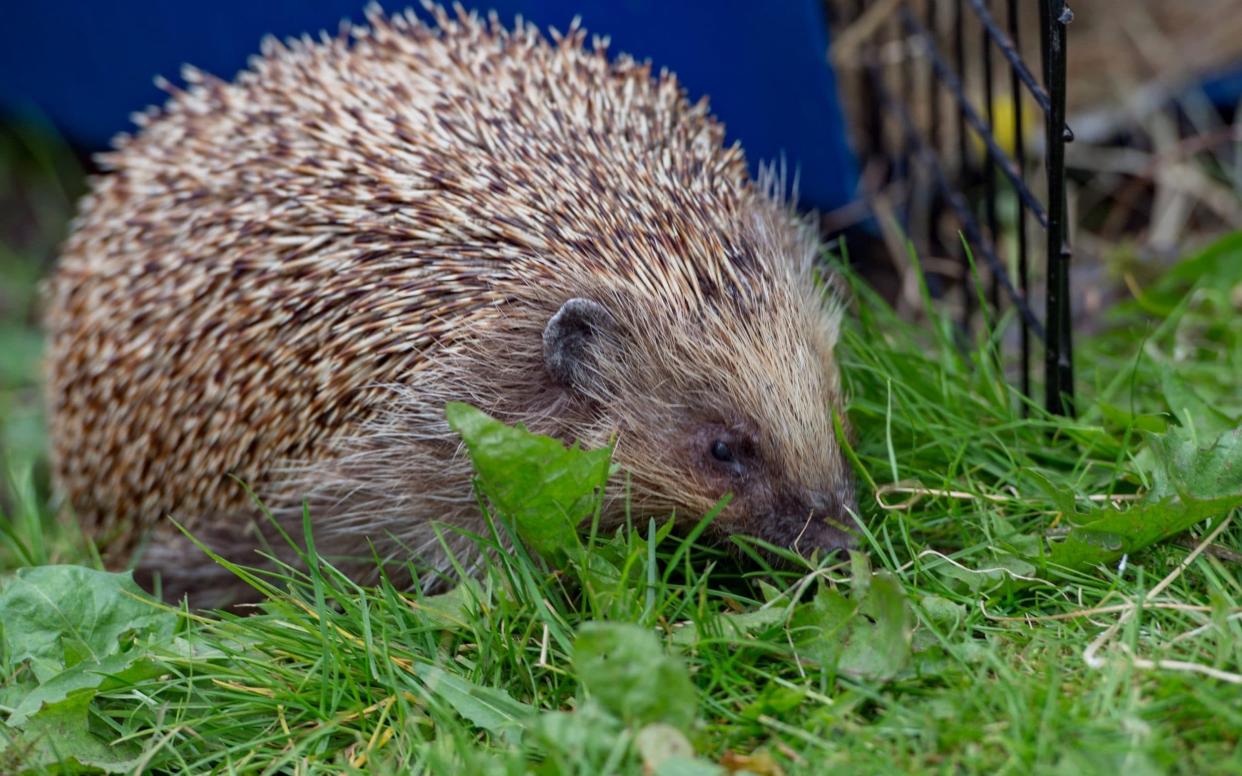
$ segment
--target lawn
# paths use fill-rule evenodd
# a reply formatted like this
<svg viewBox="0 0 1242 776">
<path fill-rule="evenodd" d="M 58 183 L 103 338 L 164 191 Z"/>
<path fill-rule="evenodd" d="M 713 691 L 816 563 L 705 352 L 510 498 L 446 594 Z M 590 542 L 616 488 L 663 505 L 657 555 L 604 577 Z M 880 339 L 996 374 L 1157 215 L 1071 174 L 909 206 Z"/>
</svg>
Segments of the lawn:
<svg viewBox="0 0 1242 776">
<path fill-rule="evenodd" d="M 1003 317 L 963 349 L 953 324 L 927 299 L 924 321 L 903 321 L 856 280 L 840 352 L 866 533 L 861 553 L 775 572 L 745 543 L 742 561 L 670 533 L 664 520 L 641 518 L 615 536 L 554 530 L 567 519 L 590 518 L 608 470 L 607 451 L 576 451 L 495 423 L 465 405 L 446 408 L 475 457 L 481 503 L 490 504 L 492 531 L 476 540 L 491 548 L 513 532 L 541 551 L 495 552 L 481 576 L 437 597 L 381 586 L 360 589 L 310 553 L 305 568 L 262 577 L 236 569 L 269 595 L 251 617 L 189 613 L 152 603 L 123 575 L 100 571 L 73 521 L 50 497 L 41 439 L 34 292 L 82 183 L 58 149 L 12 133 L 0 145 L 3 217 L 31 225 L 0 246 L 0 456 L 7 478 L 0 499 L 0 772 L 350 772 L 756 774 L 921 772 L 1194 774 L 1242 772 L 1242 320 L 1242 234 L 1228 236 L 1157 279 L 1132 280 L 1132 298 L 1112 311 L 1100 331 L 1078 342 L 1078 416 L 1054 418 L 1023 398 L 998 369 L 993 343 L 1013 321 Z"/>
</svg>

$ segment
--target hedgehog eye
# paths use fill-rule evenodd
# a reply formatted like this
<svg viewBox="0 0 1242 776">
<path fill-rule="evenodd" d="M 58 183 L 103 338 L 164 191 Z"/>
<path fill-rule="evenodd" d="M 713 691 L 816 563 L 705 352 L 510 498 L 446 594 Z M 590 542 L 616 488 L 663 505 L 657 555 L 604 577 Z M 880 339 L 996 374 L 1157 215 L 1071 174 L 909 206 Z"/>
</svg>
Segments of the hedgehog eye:
<svg viewBox="0 0 1242 776">
<path fill-rule="evenodd" d="M 732 450 L 727 443 L 722 440 L 715 440 L 711 446 L 710 451 L 712 456 L 718 461 L 730 464 L 735 463 L 736 459 Z"/>
</svg>

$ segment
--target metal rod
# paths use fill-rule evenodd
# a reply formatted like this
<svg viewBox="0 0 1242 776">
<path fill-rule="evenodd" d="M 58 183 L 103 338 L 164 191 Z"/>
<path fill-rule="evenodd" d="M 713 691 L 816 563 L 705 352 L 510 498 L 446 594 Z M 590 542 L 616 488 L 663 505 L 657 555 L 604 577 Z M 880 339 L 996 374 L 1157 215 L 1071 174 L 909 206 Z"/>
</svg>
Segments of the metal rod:
<svg viewBox="0 0 1242 776">
<path fill-rule="evenodd" d="M 972 273 L 965 248 L 958 245 L 957 249 L 961 251 L 962 273 L 963 313 L 962 328 L 963 332 L 969 339 L 976 303 L 973 285 L 971 281 Z M 962 101 L 957 99 L 957 132 L 959 163 L 959 180 L 964 180 L 968 169 L 967 118 L 962 108 Z M 963 0 L 955 0 L 954 27 L 954 53 L 958 71 L 963 73 L 965 65 Z M 934 63 L 935 57 L 930 50 L 934 47 L 933 39 L 928 35 L 927 42 L 929 60 Z M 943 81 L 943 75 L 933 66 L 933 73 Z"/>
<path fill-rule="evenodd" d="M 899 63 L 896 70 L 899 92 L 904 105 L 913 105 L 913 47 L 903 32 L 900 24 L 894 23 L 897 41 L 900 45 Z M 910 160 L 911 154 L 909 142 L 901 142 L 900 147 L 899 168 L 896 174 L 897 179 L 906 182 L 903 200 L 901 204 L 902 221 L 908 229 L 911 225 L 914 206 L 914 190 Z M 902 0 L 902 10 L 909 12 L 909 0 Z"/>
<path fill-rule="evenodd" d="M 984 121 L 970 103 L 957 76 L 938 51 L 930 34 L 904 6 L 901 10 L 902 22 L 910 33 L 922 39 L 926 47 L 926 53 L 939 78 L 944 82 L 956 99 L 962 116 L 978 135 L 987 148 L 987 152 L 1010 181 L 1022 202 L 1028 207 L 1042 227 L 1048 228 L 1048 217 L 1042 205 L 1026 185 L 1008 157 L 997 145 Z M 960 18 L 956 35 L 961 35 Z M 961 57 L 964 63 L 964 50 Z"/>
<path fill-rule="evenodd" d="M 1046 407 L 1052 412 L 1072 414 L 1074 386 L 1065 162 L 1065 144 L 1073 139 L 1065 122 L 1066 72 L 1066 26 L 1072 17 L 1065 0 L 1038 0 L 1041 85 L 1022 56 L 1020 1 L 1006 0 L 1007 31 L 1000 28 L 996 0 L 953 0 L 952 10 L 941 7 L 945 0 L 926 0 L 923 6 L 904 0 L 895 9 L 901 62 L 880 62 L 876 40 L 862 48 L 863 88 L 874 97 L 868 101 L 865 143 L 872 158 L 889 162 L 889 173 L 913 186 L 915 177 L 931 184 L 959 221 L 966 244 L 961 247 L 965 274 L 963 331 L 968 334 L 978 302 L 967 264 L 967 252 L 973 249 L 992 271 L 991 303 L 999 308 L 1001 289 L 1016 309 L 1021 325 L 1021 388 L 1029 397 L 1032 384 L 1032 337 L 1044 341 Z M 1046 197 L 1036 197 L 1027 181 L 1028 161 L 1025 116 L 1028 109 L 1040 109 L 1046 124 Z M 1031 243 L 1029 217 L 1045 230 L 1048 290 L 1042 322 L 1030 306 Z M 997 171 L 1006 178 L 1017 199 L 1014 272 L 1001 261 L 998 192 L 1002 187 Z M 998 140 L 994 45 L 1009 67 L 1008 94 L 1012 101 L 1012 149 L 1002 149 Z M 978 61 L 967 62 L 965 32 L 971 11 L 981 20 L 983 106 L 966 95 L 963 78 Z M 954 100 L 959 168 L 951 176 L 947 156 L 953 152 L 952 130 L 941 126 L 945 88 Z M 983 171 L 983 208 L 973 207 L 953 181 L 968 181 Z M 915 93 L 923 91 L 922 75 L 915 71 L 914 55 L 925 57 L 929 63 L 926 85 L 929 108 L 915 116 Z M 986 149 L 977 166 L 973 161 L 969 133 L 973 131 Z M 946 56 L 937 35 L 948 31 L 942 22 L 952 25 L 951 48 Z M 857 0 L 849 5 L 861 14 L 869 3 Z M 912 201 L 907 195 L 904 209 L 908 217 Z M 940 239 L 932 228 L 928 240 Z"/>
<path fill-rule="evenodd" d="M 1051 26 L 1049 11 L 1049 6 L 1047 0 L 1040 0 L 1039 4 L 1040 54 L 1041 67 L 1044 83 L 1050 83 L 1049 68 L 1049 34 Z M 1051 105 L 1044 109 L 1045 120 L 1051 111 Z"/>
<path fill-rule="evenodd" d="M 1000 263 L 990 242 L 985 239 L 976 219 L 963 195 L 952 186 L 936 154 L 927 147 L 908 112 L 889 92 L 877 78 L 876 83 L 881 105 L 887 113 L 897 117 L 903 130 L 905 139 L 916 149 L 916 156 L 931 173 L 937 188 L 950 204 L 962 225 L 963 231 L 968 242 L 976 247 L 990 267 L 999 274 L 1002 287 L 1015 305 L 1023 321 L 1038 338 L 1046 337 L 1046 329 L 1025 301 L 1020 298 Z"/>
<path fill-rule="evenodd" d="M 933 70 L 929 67 L 925 67 L 927 99 L 929 110 L 929 122 L 927 130 L 928 143 L 933 153 L 940 153 L 942 143 L 940 130 L 941 110 L 939 86 Z M 933 198 L 928 202 L 927 213 L 927 254 L 931 255 L 940 245 L 942 240 L 938 223 L 938 204 Z M 941 6 L 936 0 L 925 0 L 925 11 L 928 28 L 937 35 L 941 27 L 938 12 Z"/>
<path fill-rule="evenodd" d="M 1016 68 L 1011 67 L 1011 94 L 1013 103 L 1015 161 L 1020 171 L 1025 175 L 1026 165 L 1024 114 L 1024 99 L 1020 86 L 1020 78 Z M 1026 210 L 1020 203 L 1016 213 L 1017 270 L 1020 293 L 1024 301 L 1029 304 L 1029 279 Z M 1030 328 L 1020 325 L 1020 351 L 1021 389 L 1024 396 L 1031 396 L 1030 373 Z M 1008 0 L 1008 23 L 1013 47 L 1020 52 L 1020 26 L 1017 0 Z M 1025 416 L 1028 410 L 1027 404 L 1022 403 L 1022 411 Z"/>
<path fill-rule="evenodd" d="M 1049 219 L 1047 249 L 1048 275 L 1047 311 L 1045 317 L 1048 329 L 1045 359 L 1046 403 L 1049 413 L 1073 415 L 1073 369 L 1069 274 L 1070 254 L 1066 232 L 1066 200 L 1064 158 L 1064 146 L 1068 136 L 1065 121 L 1066 54 L 1066 26 L 1073 17 L 1064 0 L 1040 0 L 1047 23 L 1047 42 L 1045 63 L 1052 106 L 1048 114 L 1047 137 L 1048 209 Z"/>
<path fill-rule="evenodd" d="M 1012 40 L 1001 29 L 988 9 L 983 0 L 968 0 L 974 8 L 981 22 L 1003 55 L 1009 60 L 1014 76 L 1027 86 L 1033 98 L 1045 113 L 1050 110 L 1050 98 L 1048 92 L 1040 85 L 1023 60 L 1018 46 L 1016 29 L 1011 25 Z"/>
<path fill-rule="evenodd" d="M 930 115 L 930 119 L 928 128 L 929 144 L 933 151 L 938 153 L 940 149 L 939 133 L 940 117 L 940 101 L 937 81 L 933 70 L 927 68 L 927 93 Z M 926 11 L 927 25 L 933 35 L 938 33 L 940 26 L 937 13 L 940 6 L 935 0 L 926 0 Z"/>
<path fill-rule="evenodd" d="M 992 51 L 992 40 L 990 31 L 985 25 L 981 30 L 982 55 L 984 74 L 984 102 L 989 134 L 995 137 L 996 129 L 994 99 L 994 81 Z M 984 178 L 985 212 L 990 238 L 994 246 L 998 246 L 999 231 L 996 201 L 995 162 L 990 154 L 985 159 Z M 990 288 L 990 301 L 995 315 L 999 317 L 1000 300 L 999 295 L 999 282 L 996 274 L 992 273 Z"/>
</svg>

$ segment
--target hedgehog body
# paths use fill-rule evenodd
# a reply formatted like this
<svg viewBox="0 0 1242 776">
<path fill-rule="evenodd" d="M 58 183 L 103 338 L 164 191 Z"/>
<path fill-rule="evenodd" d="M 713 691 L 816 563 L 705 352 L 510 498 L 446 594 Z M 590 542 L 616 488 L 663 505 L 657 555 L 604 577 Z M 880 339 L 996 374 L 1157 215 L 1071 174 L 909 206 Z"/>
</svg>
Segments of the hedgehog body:
<svg viewBox="0 0 1242 776">
<path fill-rule="evenodd" d="M 371 11 L 366 25 L 316 40 L 267 41 L 249 68 L 231 84 L 188 69 L 185 86 L 103 158 L 50 286 L 48 397 L 54 470 L 74 509 L 119 559 L 151 528 L 139 567 L 161 574 L 166 594 L 209 606 L 226 600 L 224 577 L 164 520 L 167 515 L 243 563 L 258 541 L 249 487 L 278 514 L 298 515 L 307 500 L 323 552 L 367 557 L 356 570 L 375 569 L 368 546 L 399 560 L 442 561 L 435 522 L 477 528 L 480 518 L 462 448 L 444 420 L 444 403 L 458 399 L 540 432 L 594 446 L 615 439 L 615 459 L 628 474 L 633 511 L 695 520 L 729 492 L 734 498 L 716 523 L 723 534 L 744 533 L 803 550 L 842 546 L 851 481 L 832 433 L 831 408 L 841 406 L 833 349 L 839 312 L 813 280 L 816 237 L 767 187 L 750 179 L 740 148 L 723 146 L 723 128 L 669 76 L 622 56 L 612 60 L 578 28 L 562 36 L 436 10 L 436 24 Z M 610 502 L 605 521 L 622 520 L 620 499 Z"/>
</svg>

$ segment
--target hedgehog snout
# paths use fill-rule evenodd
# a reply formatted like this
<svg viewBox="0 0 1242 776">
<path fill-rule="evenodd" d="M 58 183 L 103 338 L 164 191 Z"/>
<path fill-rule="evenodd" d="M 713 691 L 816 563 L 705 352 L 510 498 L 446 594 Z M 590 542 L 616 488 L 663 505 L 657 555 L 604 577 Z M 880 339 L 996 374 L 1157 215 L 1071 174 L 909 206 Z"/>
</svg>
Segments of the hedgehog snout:
<svg viewBox="0 0 1242 776">
<path fill-rule="evenodd" d="M 857 537 L 853 529 L 857 506 L 852 484 L 848 483 L 831 490 L 816 492 L 809 498 L 810 513 L 807 531 L 801 539 L 809 543 L 808 547 L 827 550 L 850 549 L 857 546 Z M 795 545 L 794 549 L 801 549 Z"/>
<path fill-rule="evenodd" d="M 765 516 L 751 523 L 746 531 L 774 545 L 790 549 L 805 557 L 810 557 L 818 551 L 821 555 L 857 547 L 857 539 L 852 530 L 855 508 L 852 486 L 844 485 L 830 490 L 815 491 L 781 499 Z"/>
<path fill-rule="evenodd" d="M 852 513 L 856 513 L 852 485 L 847 483 L 827 490 L 815 490 L 804 497 L 781 505 L 781 509 L 766 522 L 764 539 L 808 557 L 818 551 L 822 554 L 851 549 L 858 544 L 852 529 L 853 523 Z"/>
</svg>

